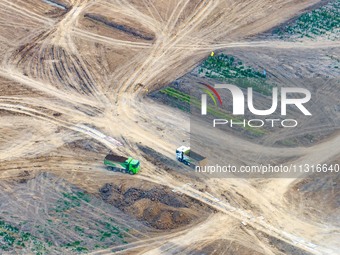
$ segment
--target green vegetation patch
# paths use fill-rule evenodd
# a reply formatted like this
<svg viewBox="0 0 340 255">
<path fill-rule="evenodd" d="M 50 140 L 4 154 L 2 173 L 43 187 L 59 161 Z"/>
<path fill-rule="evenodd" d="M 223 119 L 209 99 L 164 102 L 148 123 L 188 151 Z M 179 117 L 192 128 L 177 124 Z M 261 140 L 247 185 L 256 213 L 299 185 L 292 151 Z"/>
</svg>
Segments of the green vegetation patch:
<svg viewBox="0 0 340 255">
<path fill-rule="evenodd" d="M 242 61 L 236 61 L 234 57 L 226 55 L 222 53 L 216 56 L 209 56 L 198 68 L 198 73 L 203 76 L 217 80 L 223 82 L 236 85 L 242 88 L 246 88 L 251 87 L 255 91 L 262 94 L 267 96 L 272 94 L 273 84 L 268 83 L 266 74 L 265 70 L 261 71 L 255 70 L 254 68 L 244 65 Z"/>
<path fill-rule="evenodd" d="M 84 202 L 89 203 L 91 200 L 89 195 L 83 192 L 79 192 L 81 191 L 74 193 L 62 193 L 63 197 L 58 200 L 55 209 L 55 211 L 59 213 L 62 212 L 69 210 L 73 208 L 81 206 L 81 203 Z"/>
<path fill-rule="evenodd" d="M 328 39 L 334 39 L 339 38 L 340 26 L 340 0 L 335 0 L 322 7 L 309 12 L 303 14 L 296 19 L 293 23 L 286 26 L 282 28 L 278 28 L 273 31 L 273 34 L 278 36 L 282 39 L 297 38 L 315 38 L 319 36 L 328 35 Z"/>
<path fill-rule="evenodd" d="M 19 249 L 28 248 L 32 252 L 37 255 L 46 254 L 47 249 L 46 248 L 45 243 L 39 240 L 34 236 L 27 232 L 19 231 L 18 228 L 0 219 L 0 255 L 2 251 L 9 251 L 15 249 Z"/>
<path fill-rule="evenodd" d="M 81 246 L 83 242 L 81 241 L 75 241 L 68 243 L 64 245 L 64 247 L 70 249 L 70 250 L 75 252 L 80 253 L 88 252 L 88 249 L 85 247 Z"/>
</svg>

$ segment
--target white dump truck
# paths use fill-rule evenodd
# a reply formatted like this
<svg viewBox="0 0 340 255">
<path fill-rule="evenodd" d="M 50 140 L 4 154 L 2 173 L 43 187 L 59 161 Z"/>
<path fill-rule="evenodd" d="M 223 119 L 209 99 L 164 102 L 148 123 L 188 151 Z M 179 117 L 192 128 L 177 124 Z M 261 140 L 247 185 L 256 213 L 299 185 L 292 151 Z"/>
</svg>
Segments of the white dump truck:
<svg viewBox="0 0 340 255">
<path fill-rule="evenodd" d="M 207 162 L 207 159 L 203 156 L 202 156 L 195 152 L 191 151 L 190 147 L 184 146 L 180 146 L 176 151 L 176 156 L 177 160 L 189 166 L 195 167 L 196 166 L 205 166 Z"/>
</svg>

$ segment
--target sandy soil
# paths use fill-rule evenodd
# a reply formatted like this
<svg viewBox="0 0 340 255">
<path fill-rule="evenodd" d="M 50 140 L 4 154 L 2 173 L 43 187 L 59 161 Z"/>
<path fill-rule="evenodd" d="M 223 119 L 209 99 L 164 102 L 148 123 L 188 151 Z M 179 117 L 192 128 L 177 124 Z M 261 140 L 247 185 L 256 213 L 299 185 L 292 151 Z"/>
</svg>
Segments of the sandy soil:
<svg viewBox="0 0 340 255">
<path fill-rule="evenodd" d="M 307 48 L 317 50 L 337 46 L 334 42 L 314 42 L 299 43 L 267 41 L 249 42 L 245 38 L 265 31 L 287 20 L 318 1 L 279 0 L 239 1 L 155 1 L 151 0 L 135 1 L 116 0 L 86 1 L 75 0 L 61 1 L 68 9 L 54 7 L 41 1 L 1 1 L 0 72 L 0 149 L 0 172 L 2 199 L 13 206 L 9 213 L 15 216 L 23 201 L 33 201 L 35 195 L 27 194 L 27 188 L 21 187 L 17 196 L 13 190 L 13 181 L 20 181 L 25 173 L 36 177 L 29 188 L 37 191 L 45 182 L 43 172 L 47 172 L 62 182 L 61 186 L 72 185 L 96 197 L 106 199 L 109 210 L 117 221 L 126 222 L 120 213 L 111 212 L 117 209 L 133 219 L 131 224 L 137 233 L 127 244 L 114 244 L 96 249 L 90 254 L 192 254 L 199 253 L 232 254 L 338 254 L 339 229 L 325 219 L 300 216 L 290 212 L 299 201 L 292 197 L 287 203 L 287 193 L 296 188 L 300 179 L 273 179 L 259 180 L 191 178 L 188 167 L 176 172 L 177 165 L 163 164 L 173 158 L 176 147 L 189 141 L 189 115 L 146 98 L 148 93 L 163 86 L 187 73 L 213 49 L 267 47 L 271 49 Z M 245 162 L 251 162 L 254 149 L 271 157 L 294 156 L 295 163 L 320 163 L 338 159 L 340 134 L 335 132 L 332 136 L 308 148 L 273 148 L 271 140 L 258 144 L 231 134 L 226 137 L 235 146 L 231 161 L 241 154 Z M 132 176 L 107 171 L 101 161 L 109 150 L 122 155 L 130 155 L 141 160 L 142 170 L 140 174 Z M 86 14 L 100 15 L 111 22 L 92 21 Z M 39 223 L 42 214 L 36 212 L 24 217 Z M 149 155 L 140 149 L 141 145 L 151 148 L 160 154 Z M 37 210 L 51 202 L 47 196 L 40 196 L 43 201 L 37 204 Z M 85 216 L 77 222 L 82 228 L 89 225 Z M 113 193 L 103 197 L 103 190 L 108 190 Z M 61 195 L 58 185 L 57 191 L 48 196 Z M 168 197 L 171 202 L 158 200 Z M 59 245 L 58 241 L 52 239 L 53 245 Z M 25 249 L 16 252 L 25 255 Z"/>
</svg>

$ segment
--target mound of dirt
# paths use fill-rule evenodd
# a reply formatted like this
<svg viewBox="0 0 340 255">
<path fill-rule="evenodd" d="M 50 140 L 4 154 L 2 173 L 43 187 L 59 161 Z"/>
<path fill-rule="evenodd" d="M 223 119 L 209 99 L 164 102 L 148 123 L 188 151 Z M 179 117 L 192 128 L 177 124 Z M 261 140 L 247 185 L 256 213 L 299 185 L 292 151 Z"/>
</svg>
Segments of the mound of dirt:
<svg viewBox="0 0 340 255">
<path fill-rule="evenodd" d="M 170 189 L 160 186 L 156 187 L 142 183 L 138 184 L 134 182 L 133 187 L 131 184 L 123 183 L 118 184 L 110 183 L 106 183 L 100 190 L 100 195 L 103 200 L 113 205 L 121 210 L 125 213 L 136 218 L 144 224 L 150 227 L 163 230 L 168 229 L 173 229 L 187 225 L 197 220 L 201 216 L 206 216 L 209 209 L 201 204 L 185 196 L 173 193 Z"/>
</svg>

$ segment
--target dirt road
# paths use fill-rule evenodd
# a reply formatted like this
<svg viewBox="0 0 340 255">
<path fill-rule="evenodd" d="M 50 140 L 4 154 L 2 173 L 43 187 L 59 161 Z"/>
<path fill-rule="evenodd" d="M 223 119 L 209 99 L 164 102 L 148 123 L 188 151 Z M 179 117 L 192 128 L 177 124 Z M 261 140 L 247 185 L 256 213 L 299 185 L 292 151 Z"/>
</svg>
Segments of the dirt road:
<svg viewBox="0 0 340 255">
<path fill-rule="evenodd" d="M 41 11 L 46 3 L 39 3 L 30 10 L 17 4 L 1 0 L 2 13 L 13 13 L 13 24 L 8 26 L 1 38 L 3 55 L 0 70 L 0 84 L 11 83 L 10 87 L 1 86 L 0 107 L 3 120 L 0 125 L 1 135 L 1 179 L 7 179 L 16 176 L 22 169 L 12 168 L 11 163 L 19 159 L 26 161 L 28 171 L 43 171 L 34 162 L 35 158 L 45 156 L 43 170 L 53 173 L 83 188 L 83 173 L 89 173 L 94 178 L 115 178 L 116 174 L 105 171 L 99 162 L 91 162 L 91 158 L 80 163 L 76 157 L 58 164 L 49 158 L 53 154 L 66 157 L 72 149 L 64 148 L 67 144 L 80 139 L 92 139 L 119 154 L 131 155 L 142 160 L 143 170 L 136 178 L 167 186 L 218 211 L 196 226 L 155 237 L 145 238 L 129 244 L 96 251 L 92 254 L 119 253 L 118 248 L 147 254 L 176 253 L 187 253 L 191 244 L 197 244 L 196 250 L 221 239 L 236 242 L 250 250 L 267 254 L 276 254 L 277 248 L 257 236 L 259 232 L 282 241 L 291 247 L 314 254 L 336 254 L 339 246 L 333 241 L 340 237 L 338 230 L 319 222 L 315 222 L 290 215 L 284 196 L 296 179 L 265 180 L 259 189 L 250 181 L 235 179 L 206 180 L 205 184 L 213 191 L 213 195 L 199 190 L 193 185 L 189 185 L 145 159 L 137 144 L 141 144 L 154 149 L 172 159 L 176 146 L 189 141 L 189 115 L 146 99 L 146 94 L 185 74 L 213 49 L 252 47 L 285 49 L 298 47 L 323 48 L 338 46 L 333 41 L 300 43 L 268 41 L 248 42 L 244 38 L 264 31 L 292 17 L 299 11 L 319 1 L 280 0 L 276 1 L 157 1 L 68 1 L 70 8 L 65 12 L 52 17 Z M 329 139 L 309 148 L 275 148 L 250 142 L 231 135 L 224 138 L 235 144 L 234 155 L 242 153 L 242 157 L 250 162 L 254 149 L 271 157 L 292 156 L 299 157 L 293 163 L 321 163 L 334 158 L 340 153 L 340 133 Z M 84 14 L 97 12 L 101 9 L 105 15 L 120 20 L 133 20 L 139 24 L 138 31 L 142 31 L 145 27 L 155 34 L 155 40 L 147 41 L 117 32 L 115 37 L 100 35 L 104 25 L 92 22 L 88 27 Z M 223 201 L 221 194 L 228 190 L 235 192 L 234 185 L 261 214 Z M 27 28 L 27 35 L 20 37 L 20 44 L 14 43 L 18 38 L 11 38 L 9 27 L 24 26 L 17 23 L 14 15 L 32 22 L 32 28 Z M 92 169 L 86 168 L 87 163 Z"/>
</svg>

